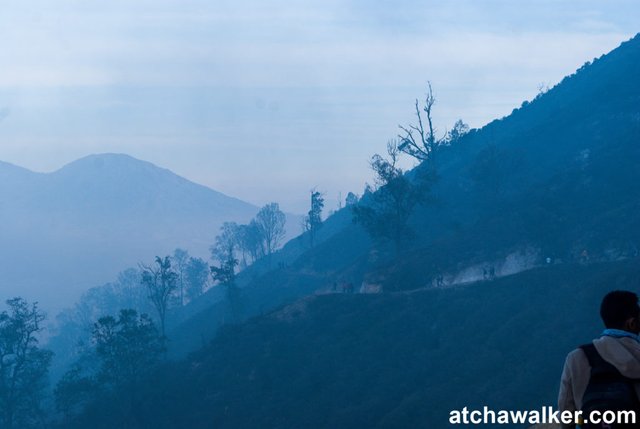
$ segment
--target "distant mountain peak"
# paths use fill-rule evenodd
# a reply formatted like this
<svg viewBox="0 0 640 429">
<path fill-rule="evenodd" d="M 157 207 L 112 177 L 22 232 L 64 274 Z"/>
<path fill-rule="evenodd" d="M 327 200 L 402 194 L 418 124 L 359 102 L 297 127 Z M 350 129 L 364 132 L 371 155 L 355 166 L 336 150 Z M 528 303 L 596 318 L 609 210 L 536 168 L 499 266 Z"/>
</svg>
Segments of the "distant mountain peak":
<svg viewBox="0 0 640 429">
<path fill-rule="evenodd" d="M 60 168 L 57 172 L 69 170 L 91 170 L 96 171 L 107 168 L 110 169 L 151 169 L 169 172 L 169 170 L 159 167 L 150 162 L 138 159 L 126 154 L 118 153 L 100 153 L 85 156 L 69 163 Z"/>
</svg>

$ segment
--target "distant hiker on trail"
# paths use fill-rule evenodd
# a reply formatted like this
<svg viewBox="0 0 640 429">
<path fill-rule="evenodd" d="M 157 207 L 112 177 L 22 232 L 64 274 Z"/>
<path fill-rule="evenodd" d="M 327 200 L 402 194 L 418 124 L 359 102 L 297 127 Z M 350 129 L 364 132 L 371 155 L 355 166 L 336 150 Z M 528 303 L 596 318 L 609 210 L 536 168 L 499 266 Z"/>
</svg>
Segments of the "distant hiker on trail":
<svg viewBox="0 0 640 429">
<path fill-rule="evenodd" d="M 594 339 L 592 343 L 581 346 L 570 353 L 566 358 L 560 384 L 558 403 L 560 412 L 566 410 L 573 411 L 582 410 L 582 417 L 587 418 L 594 409 L 602 412 L 607 411 L 631 410 L 636 412 L 636 425 L 606 424 L 594 425 L 586 422 L 580 426 L 563 424 L 563 428 L 640 428 L 640 422 L 640 361 L 640 308 L 638 304 L 638 297 L 635 293 L 627 291 L 612 291 L 603 298 L 600 309 L 600 314 L 606 328 L 599 338 Z"/>
<path fill-rule="evenodd" d="M 354 291 L 354 286 L 352 282 L 344 282 L 342 286 L 342 289 L 343 293 L 353 293 Z"/>
<path fill-rule="evenodd" d="M 581 252 L 579 262 L 582 264 L 587 264 L 589 261 L 589 254 L 586 248 Z"/>
</svg>

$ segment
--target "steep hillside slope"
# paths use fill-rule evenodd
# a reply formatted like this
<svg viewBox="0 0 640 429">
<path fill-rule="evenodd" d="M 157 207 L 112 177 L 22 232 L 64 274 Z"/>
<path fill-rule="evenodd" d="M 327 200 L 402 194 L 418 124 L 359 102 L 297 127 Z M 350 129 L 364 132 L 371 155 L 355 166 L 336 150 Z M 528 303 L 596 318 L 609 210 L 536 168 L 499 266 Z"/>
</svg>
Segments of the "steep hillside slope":
<svg viewBox="0 0 640 429">
<path fill-rule="evenodd" d="M 640 35 L 610 53 L 583 67 L 546 93 L 514 110 L 513 114 L 467 134 L 456 144 L 442 149 L 438 156 L 438 180 L 431 192 L 431 202 L 417 209 L 410 222 L 417 235 L 398 259 L 381 248 L 373 248 L 360 227 L 352 223 L 350 209 L 346 208 L 328 219 L 315 248 L 310 250 L 301 239 L 291 241 L 274 259 L 292 268 L 279 274 L 275 283 L 260 278 L 268 268 L 260 264 L 243 274 L 242 284 L 247 287 L 247 299 L 258 303 L 249 307 L 268 310 L 283 300 L 257 297 L 285 296 L 289 299 L 309 293 L 308 285 L 295 279 L 297 272 L 310 273 L 323 279 L 317 283 L 325 289 L 334 283 L 378 284 L 388 291 L 432 287 L 440 277 L 445 286 L 459 281 L 462 273 L 471 272 L 470 278 L 482 278 L 484 270 L 495 269 L 497 275 L 541 265 L 549 258 L 555 263 L 579 262 L 586 255 L 587 261 L 610 261 L 637 255 L 640 245 L 640 155 Z M 210 338 L 224 316 L 222 303 L 211 306 L 212 301 L 223 299 L 223 294 L 203 298 L 193 322 L 175 329 L 174 335 L 186 343 L 200 344 L 203 338 Z M 500 269 L 511 255 L 525 254 L 527 262 L 504 271 Z M 279 284 L 286 284 L 288 292 L 280 296 Z M 257 314 L 248 310 L 245 317 Z"/>
<path fill-rule="evenodd" d="M 474 265 L 499 263 L 515 251 L 536 253 L 538 265 L 548 257 L 556 261 L 579 261 L 585 254 L 590 261 L 601 261 L 636 255 L 640 246 L 640 225 L 637 214 L 640 204 L 640 84 L 640 35 L 610 53 L 586 65 L 552 89 L 516 110 L 509 116 L 470 133 L 453 146 L 444 148 L 438 158 L 440 180 L 433 190 L 434 203 L 421 207 L 411 220 L 418 236 L 400 261 L 393 261 L 381 271 L 399 274 L 385 277 L 387 289 L 409 289 L 427 286 L 440 276 L 450 280 L 461 270 Z"/>
<path fill-rule="evenodd" d="M 423 208 L 414 218 L 416 229 L 421 235 L 415 246 L 428 262 L 430 275 L 454 271 L 462 265 L 504 256 L 516 248 L 533 247 L 539 250 L 541 259 L 550 257 L 566 261 L 576 260 L 585 249 L 592 259 L 607 259 L 611 253 L 628 254 L 640 246 L 639 226 L 636 214 L 640 203 L 640 104 L 640 41 L 638 36 L 607 55 L 584 67 L 552 89 L 516 110 L 508 117 L 494 122 L 468 136 L 442 154 L 441 180 L 436 191 L 439 197 L 438 204 Z"/>
<path fill-rule="evenodd" d="M 449 289 L 375 295 L 328 294 L 309 298 L 238 326 L 223 328 L 216 340 L 184 362 L 164 368 L 140 396 L 138 419 L 141 427 L 239 428 L 262 427 L 294 428 L 353 427 L 405 428 L 410 427 L 447 427 L 449 410 L 486 405 L 496 409 L 533 409 L 553 404 L 565 355 L 576 346 L 590 340 L 601 332 L 598 309 L 602 295 L 613 288 L 635 288 L 640 282 L 640 260 L 586 265 L 571 264 L 550 266 L 492 281 Z M 102 406 L 91 409 L 78 423 L 78 427 L 112 427 L 118 423 L 118 412 L 107 416 Z"/>
</svg>

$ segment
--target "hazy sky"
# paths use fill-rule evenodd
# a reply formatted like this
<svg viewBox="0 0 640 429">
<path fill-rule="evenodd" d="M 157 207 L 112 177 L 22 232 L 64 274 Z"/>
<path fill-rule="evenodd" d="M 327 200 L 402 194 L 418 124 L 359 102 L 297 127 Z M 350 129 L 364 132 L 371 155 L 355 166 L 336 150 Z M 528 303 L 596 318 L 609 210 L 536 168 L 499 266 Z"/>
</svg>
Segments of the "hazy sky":
<svg viewBox="0 0 640 429">
<path fill-rule="evenodd" d="M 285 1 L 251 0 L 18 0 L 0 2 L 0 159 L 38 171 L 52 171 L 73 160 L 92 153 L 121 152 L 156 163 L 190 179 L 256 204 L 278 200 L 287 211 L 306 212 L 309 188 L 325 191 L 328 208 L 336 207 L 338 193 L 360 192 L 371 176 L 367 162 L 373 153 L 383 150 L 387 140 L 397 134 L 397 125 L 413 121 L 413 99 L 424 95 L 427 81 L 431 80 L 437 99 L 435 118 L 441 133 L 459 117 L 475 128 L 507 114 L 522 101 L 534 97 L 540 84 L 552 85 L 587 61 L 612 49 L 639 31 L 640 2 L 633 0 L 559 0 L 521 1 L 459 0 L 437 1 L 291 0 Z"/>
</svg>

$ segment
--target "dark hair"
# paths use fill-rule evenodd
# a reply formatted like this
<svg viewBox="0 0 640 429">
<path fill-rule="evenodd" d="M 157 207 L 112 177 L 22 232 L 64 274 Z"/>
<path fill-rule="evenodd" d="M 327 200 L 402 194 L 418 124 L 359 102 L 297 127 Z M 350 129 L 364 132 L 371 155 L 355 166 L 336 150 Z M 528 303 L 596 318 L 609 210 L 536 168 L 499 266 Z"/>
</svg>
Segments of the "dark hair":
<svg viewBox="0 0 640 429">
<path fill-rule="evenodd" d="M 613 329 L 622 329 L 625 323 L 629 318 L 638 317 L 640 310 L 638 303 L 638 298 L 637 294 L 629 291 L 616 290 L 609 293 L 603 298 L 600 309 L 600 314 L 606 328 Z"/>
</svg>

